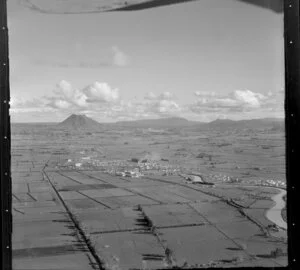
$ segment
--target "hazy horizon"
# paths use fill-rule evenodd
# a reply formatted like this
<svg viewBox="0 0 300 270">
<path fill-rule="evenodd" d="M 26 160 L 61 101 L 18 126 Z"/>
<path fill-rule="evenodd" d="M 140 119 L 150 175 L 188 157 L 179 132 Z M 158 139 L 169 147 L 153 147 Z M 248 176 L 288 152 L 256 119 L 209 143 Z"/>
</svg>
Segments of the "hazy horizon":
<svg viewBox="0 0 300 270">
<path fill-rule="evenodd" d="M 205 123 L 209 123 L 214 121 L 217 120 L 229 120 L 234 121 L 253 120 L 259 120 L 270 119 L 283 120 L 283 122 L 285 118 L 279 117 L 265 117 L 246 119 L 235 120 L 224 118 L 217 118 L 213 120 L 209 121 L 204 121 L 190 120 L 186 118 L 182 117 L 175 116 L 171 116 L 171 117 L 150 118 L 146 118 L 131 120 L 119 120 L 107 122 L 101 122 L 97 120 L 92 117 L 89 117 L 89 118 L 94 120 L 101 124 L 109 124 L 126 121 L 132 121 L 147 120 L 151 120 L 170 119 L 175 118 L 182 119 L 193 122 Z M 70 114 L 70 115 L 60 121 L 53 121 L 39 122 L 35 121 L 29 122 L 17 122 L 13 121 L 10 123 L 15 124 L 57 124 L 62 122 L 67 119 L 72 115 L 78 115 L 87 116 L 84 114 Z"/>
</svg>

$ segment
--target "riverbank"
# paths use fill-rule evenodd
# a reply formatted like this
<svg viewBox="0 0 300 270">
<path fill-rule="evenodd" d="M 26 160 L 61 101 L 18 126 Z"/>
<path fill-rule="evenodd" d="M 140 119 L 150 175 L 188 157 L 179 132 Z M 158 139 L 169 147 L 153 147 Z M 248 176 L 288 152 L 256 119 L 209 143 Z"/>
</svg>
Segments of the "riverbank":
<svg viewBox="0 0 300 270">
<path fill-rule="evenodd" d="M 282 209 L 281 214 L 284 221 L 287 222 L 287 216 L 286 201 L 286 194 L 283 198 L 283 199 L 285 202 L 285 207 Z"/>
</svg>

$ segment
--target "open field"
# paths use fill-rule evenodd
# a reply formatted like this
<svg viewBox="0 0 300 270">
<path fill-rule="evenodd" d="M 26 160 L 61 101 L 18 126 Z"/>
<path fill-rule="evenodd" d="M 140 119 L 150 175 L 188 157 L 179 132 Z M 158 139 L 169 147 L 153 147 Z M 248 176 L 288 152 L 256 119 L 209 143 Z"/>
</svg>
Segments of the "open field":
<svg viewBox="0 0 300 270">
<path fill-rule="evenodd" d="M 46 124 L 17 124 L 12 126 L 12 179 L 14 229 L 13 236 L 13 262 L 15 270 L 37 269 L 152 269 L 176 266 L 184 268 L 199 267 L 287 266 L 287 235 L 285 230 L 275 225 L 266 217 L 266 213 L 274 204 L 272 197 L 285 187 L 285 150 L 284 131 L 265 129 L 196 130 L 190 127 L 166 129 L 137 128 L 113 126 L 104 126 L 98 131 L 81 130 L 73 131 Z M 198 175 L 202 182 L 197 184 L 190 180 Z"/>
</svg>

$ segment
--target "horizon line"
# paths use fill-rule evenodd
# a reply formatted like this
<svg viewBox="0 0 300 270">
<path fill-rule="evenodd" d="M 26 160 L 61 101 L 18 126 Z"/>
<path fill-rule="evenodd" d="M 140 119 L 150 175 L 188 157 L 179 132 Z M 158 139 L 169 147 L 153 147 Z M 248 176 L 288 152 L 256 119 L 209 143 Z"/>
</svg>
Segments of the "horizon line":
<svg viewBox="0 0 300 270">
<path fill-rule="evenodd" d="M 284 117 L 263 117 L 257 118 L 241 119 L 237 120 L 226 118 L 217 118 L 214 120 L 209 121 L 205 122 L 206 121 L 190 120 L 189 119 L 182 117 L 172 117 L 152 118 L 144 118 L 132 120 L 118 120 L 114 122 L 100 122 L 91 117 L 89 117 L 83 114 L 71 114 L 71 115 L 65 118 L 64 120 L 60 121 L 51 122 L 47 121 L 41 121 L 23 122 L 19 122 L 11 121 L 11 124 L 58 124 L 62 122 L 68 118 L 72 115 L 78 115 L 85 116 L 99 123 L 100 124 L 115 124 L 121 122 L 131 122 L 147 120 L 157 120 L 175 118 L 187 120 L 189 122 L 208 123 L 215 122 L 213 121 L 220 120 L 228 120 L 236 122 L 241 121 L 257 120 L 270 119 L 274 119 L 283 120 L 286 118 Z"/>
</svg>

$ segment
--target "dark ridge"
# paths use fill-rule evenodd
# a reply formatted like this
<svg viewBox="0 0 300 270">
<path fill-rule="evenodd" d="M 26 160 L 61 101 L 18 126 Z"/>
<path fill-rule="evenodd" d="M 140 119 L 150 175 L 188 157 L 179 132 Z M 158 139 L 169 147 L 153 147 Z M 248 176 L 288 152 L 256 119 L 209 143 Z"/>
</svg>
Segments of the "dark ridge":
<svg viewBox="0 0 300 270">
<path fill-rule="evenodd" d="M 111 11 L 131 11 L 140 10 L 158 7 L 161 6 L 166 6 L 186 2 L 197 1 L 195 0 L 167 0 L 163 1 L 159 0 L 150 0 L 150 1 L 134 4 L 128 4 L 120 8 L 118 8 L 110 10 Z"/>
<path fill-rule="evenodd" d="M 197 0 L 164 0 L 166 1 L 158 0 L 150 0 L 141 3 L 131 4 L 130 5 L 130 1 L 125 1 L 123 6 L 122 7 L 109 10 L 110 11 L 131 11 L 140 10 L 159 7 L 160 6 L 164 6 L 183 3 L 188 2 L 195 1 Z M 282 13 L 283 11 L 283 0 L 237 0 L 239 1 L 258 6 L 260 7 L 269 9 L 277 13 Z"/>
<path fill-rule="evenodd" d="M 263 119 L 259 119 L 241 120 L 237 121 L 226 119 L 218 119 L 207 124 L 211 128 L 220 128 L 224 129 L 224 128 L 245 129 L 263 129 L 284 130 L 284 119 L 274 118 L 261 118 Z"/>
<path fill-rule="evenodd" d="M 277 13 L 282 13 L 284 8 L 283 7 L 283 0 L 239 0 L 239 1 L 254 5 L 264 8 L 270 9 L 271 10 Z"/>
<path fill-rule="evenodd" d="M 149 119 L 130 121 L 126 121 L 116 122 L 115 125 L 122 127 L 145 128 L 158 128 L 162 129 L 171 128 L 186 128 L 199 130 L 206 129 L 266 129 L 279 130 L 284 131 L 284 119 L 274 118 L 253 119 L 247 120 L 238 120 L 238 121 L 226 119 L 218 119 L 208 123 L 199 122 L 195 121 L 190 121 L 184 118 L 178 117 L 170 117 L 172 118 Z"/>
</svg>

